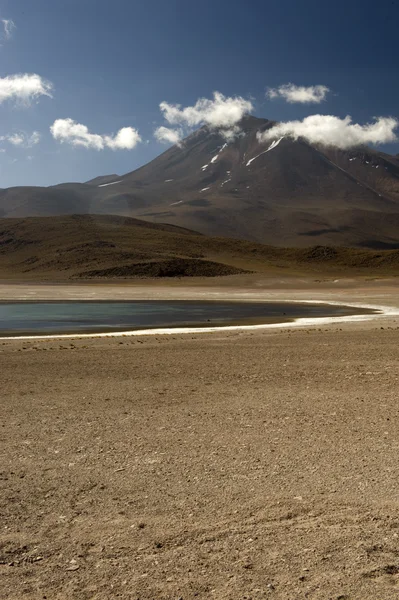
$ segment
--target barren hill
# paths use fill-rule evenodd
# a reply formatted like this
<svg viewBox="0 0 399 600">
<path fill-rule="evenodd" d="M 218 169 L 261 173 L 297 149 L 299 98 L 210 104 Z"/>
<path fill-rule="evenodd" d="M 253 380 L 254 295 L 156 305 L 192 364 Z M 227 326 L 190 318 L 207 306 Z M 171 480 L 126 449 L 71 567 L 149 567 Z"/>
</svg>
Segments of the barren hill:
<svg viewBox="0 0 399 600">
<path fill-rule="evenodd" d="M 4 279 L 63 280 L 77 277 L 84 278 L 182 277 L 187 276 L 215 276 L 237 274 L 247 271 L 283 275 L 311 273 L 322 275 L 336 273 L 370 275 L 395 275 L 399 273 L 399 250 L 378 251 L 318 246 L 299 249 L 268 246 L 249 241 L 205 236 L 185 229 L 169 225 L 154 224 L 132 218 L 116 216 L 73 215 L 56 217 L 34 217 L 23 219 L 0 219 L 0 277 Z"/>
</svg>

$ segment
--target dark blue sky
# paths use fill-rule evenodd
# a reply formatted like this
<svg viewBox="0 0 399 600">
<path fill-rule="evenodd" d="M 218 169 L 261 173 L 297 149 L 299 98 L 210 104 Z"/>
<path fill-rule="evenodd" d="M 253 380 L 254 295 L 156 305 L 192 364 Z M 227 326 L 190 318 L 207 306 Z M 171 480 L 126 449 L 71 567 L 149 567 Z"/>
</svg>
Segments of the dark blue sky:
<svg viewBox="0 0 399 600">
<path fill-rule="evenodd" d="M 0 18 L 12 19 L 16 26 L 10 40 L 3 40 L 0 50 L 0 77 L 21 73 L 36 73 L 53 83 L 53 98 L 41 97 L 26 108 L 7 100 L 0 104 L 0 137 L 22 131 L 42 133 L 41 142 L 28 149 L 4 142 L 0 156 L 0 187 L 15 185 L 47 185 L 63 181 L 83 181 L 100 174 L 127 172 L 150 160 L 166 148 L 153 138 L 154 127 L 164 124 L 159 108 L 160 101 L 192 106 L 199 97 L 210 97 L 216 89 L 227 96 L 238 95 L 252 99 L 255 115 L 276 120 L 301 119 L 316 112 L 343 117 L 349 113 L 355 122 L 364 124 L 376 116 L 399 116 L 399 65 L 398 38 L 399 6 L 397 2 L 345 1 L 327 2 L 308 0 L 263 1 L 207 0 L 51 0 L 0 0 Z M 50 134 L 49 126 L 58 118 L 69 118 L 87 126 L 92 133 L 111 134 L 126 126 L 137 128 L 144 141 L 131 150 L 94 150 L 58 143 Z M 333 90 L 323 104 L 289 104 L 281 100 L 270 100 L 265 97 L 267 87 L 276 87 L 289 82 L 305 86 L 323 84 Z M 399 152 L 398 143 L 382 147 L 392 153 Z"/>
</svg>

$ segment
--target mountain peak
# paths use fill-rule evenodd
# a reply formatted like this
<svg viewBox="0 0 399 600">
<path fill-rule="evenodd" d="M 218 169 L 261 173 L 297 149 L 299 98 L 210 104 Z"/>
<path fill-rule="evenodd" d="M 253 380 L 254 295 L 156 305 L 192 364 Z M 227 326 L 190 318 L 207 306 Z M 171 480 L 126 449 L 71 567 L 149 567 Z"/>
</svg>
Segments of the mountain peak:
<svg viewBox="0 0 399 600">
<path fill-rule="evenodd" d="M 359 148 L 348 151 L 313 146 L 300 140 L 278 137 L 259 144 L 257 133 L 273 126 L 272 121 L 247 115 L 237 124 L 242 132 L 227 141 L 222 130 L 202 127 L 186 138 L 180 146 L 173 146 L 149 163 L 130 173 L 121 176 L 109 175 L 91 180 L 88 185 L 72 184 L 35 190 L 24 188 L 0 191 L 0 214 L 11 216 L 49 215 L 79 213 L 126 215 L 157 223 L 169 223 L 210 235 L 242 238 L 280 246 L 330 245 L 394 247 L 399 245 L 399 162 L 397 158 L 368 148 Z"/>
<path fill-rule="evenodd" d="M 257 129 L 261 129 L 268 125 L 274 123 L 264 118 L 255 117 L 251 115 L 247 114 L 236 124 L 237 128 L 246 133 Z M 185 138 L 184 142 L 188 140 L 193 139 L 201 135 L 205 134 L 218 135 L 224 138 L 224 131 L 229 130 L 229 128 L 217 127 L 211 127 L 208 125 L 204 125 L 195 131 Z"/>
</svg>

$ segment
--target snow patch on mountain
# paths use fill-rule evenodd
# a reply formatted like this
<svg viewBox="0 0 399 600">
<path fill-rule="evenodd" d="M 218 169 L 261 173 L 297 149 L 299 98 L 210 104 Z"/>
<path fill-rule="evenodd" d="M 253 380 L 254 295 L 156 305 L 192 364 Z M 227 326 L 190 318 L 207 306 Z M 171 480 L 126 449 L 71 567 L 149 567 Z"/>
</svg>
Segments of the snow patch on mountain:
<svg viewBox="0 0 399 600">
<path fill-rule="evenodd" d="M 120 181 L 117 181 L 109 183 L 98 185 L 99 188 L 108 186 L 117 184 L 122 182 L 122 180 L 118 180 Z"/>
<path fill-rule="evenodd" d="M 259 157 L 264 154 L 272 150 L 273 149 L 280 143 L 284 136 L 277 140 L 274 140 L 268 148 L 268 149 L 249 160 L 246 164 L 246 166 L 250 166 L 251 163 Z"/>
<path fill-rule="evenodd" d="M 268 149 L 267 151 L 269 151 L 275 148 L 282 140 L 284 136 L 282 137 L 277 140 L 272 142 L 272 143 Z"/>
<path fill-rule="evenodd" d="M 215 163 L 221 152 L 226 148 L 228 144 L 226 142 L 220 149 L 216 155 L 211 159 L 211 163 Z"/>
</svg>

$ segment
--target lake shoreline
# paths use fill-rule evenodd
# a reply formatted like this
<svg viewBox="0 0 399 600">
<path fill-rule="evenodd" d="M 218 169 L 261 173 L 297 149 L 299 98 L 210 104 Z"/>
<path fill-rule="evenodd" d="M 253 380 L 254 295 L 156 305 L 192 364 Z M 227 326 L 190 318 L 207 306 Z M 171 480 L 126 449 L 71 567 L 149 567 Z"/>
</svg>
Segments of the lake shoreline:
<svg viewBox="0 0 399 600">
<path fill-rule="evenodd" d="M 190 307 L 197 310 L 206 307 L 208 313 L 201 318 L 181 318 L 181 322 L 173 322 L 171 316 L 168 322 L 141 323 L 133 326 L 105 323 L 89 326 L 76 326 L 73 321 L 67 327 L 60 322 L 57 329 L 57 319 L 51 330 L 47 327 L 41 331 L 40 325 L 24 329 L 23 324 L 26 317 L 24 314 L 21 327 L 0 330 L 0 339 L 49 339 L 56 338 L 128 336 L 144 334 L 148 335 L 198 332 L 203 333 L 220 330 L 233 331 L 239 329 L 244 330 L 277 326 L 295 325 L 304 321 L 309 322 L 321 323 L 320 319 L 329 320 L 360 319 L 382 313 L 379 307 L 345 305 L 332 302 L 322 302 L 307 300 L 293 302 L 287 300 L 275 301 L 256 299 L 242 300 L 234 299 L 221 301 L 222 300 L 154 300 L 150 301 L 136 300 L 119 300 L 115 301 L 105 300 L 70 300 L 66 301 L 56 300 L 33 300 L 0 301 L 0 307 L 7 311 L 7 306 L 11 307 L 28 305 L 32 307 L 49 305 L 53 307 L 80 306 L 108 305 L 110 309 L 116 306 L 127 307 L 137 307 L 139 312 L 138 318 L 140 321 L 140 312 L 147 303 L 149 308 L 160 305 L 160 310 L 167 308 L 178 311 Z M 220 307 L 237 306 L 237 312 L 247 311 L 249 306 L 271 311 L 272 314 L 240 316 L 222 319 L 214 316 L 213 311 L 220 312 Z M 146 317 L 151 321 L 152 314 L 150 310 Z M 7 322 L 7 313 L 2 322 Z M 87 317 L 94 318 L 88 312 Z M 134 319 L 134 312 L 129 316 Z M 283 313 L 276 315 L 275 311 Z M 47 319 L 51 321 L 51 314 Z"/>
</svg>

